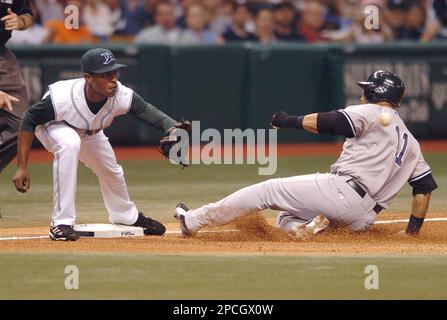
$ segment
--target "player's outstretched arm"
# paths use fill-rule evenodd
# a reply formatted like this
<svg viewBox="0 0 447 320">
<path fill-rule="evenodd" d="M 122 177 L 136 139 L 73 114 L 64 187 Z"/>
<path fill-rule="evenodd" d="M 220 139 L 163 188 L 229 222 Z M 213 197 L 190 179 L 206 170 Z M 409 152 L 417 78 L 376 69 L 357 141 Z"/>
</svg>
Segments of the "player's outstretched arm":
<svg viewBox="0 0 447 320">
<path fill-rule="evenodd" d="M 315 113 L 303 116 L 296 116 L 290 115 L 283 111 L 275 113 L 272 117 L 271 126 L 275 128 L 290 129 L 304 129 L 310 132 L 314 133 L 318 133 L 317 126 L 317 121 L 318 113 Z"/>
<path fill-rule="evenodd" d="M 30 187 L 30 176 L 28 170 L 28 160 L 34 136 L 34 132 L 21 130 L 20 129 L 18 137 L 18 161 L 16 173 L 15 173 L 13 178 L 13 182 L 18 192 L 26 193 Z"/>
<path fill-rule="evenodd" d="M 174 127 L 177 122 L 166 114 L 153 105 L 145 101 L 141 96 L 134 92 L 133 93 L 131 105 L 129 110 L 129 114 L 133 115 L 147 124 L 164 132 L 165 134 L 170 132 L 168 131 Z"/>
<path fill-rule="evenodd" d="M 406 229 L 406 233 L 410 235 L 417 235 L 421 229 L 422 225 L 427 213 L 429 205 L 431 193 L 427 193 L 425 194 L 414 194 L 412 201 L 412 209 L 411 214 L 408 225 Z"/>
<path fill-rule="evenodd" d="M 283 111 L 278 112 L 273 115 L 271 123 L 272 127 L 276 128 L 291 129 L 303 129 L 309 132 L 317 134 L 324 133 L 334 135 L 342 135 L 350 138 L 355 136 L 352 127 L 346 117 L 336 110 L 330 112 L 314 113 L 302 116 L 296 116 L 290 115 Z"/>
</svg>

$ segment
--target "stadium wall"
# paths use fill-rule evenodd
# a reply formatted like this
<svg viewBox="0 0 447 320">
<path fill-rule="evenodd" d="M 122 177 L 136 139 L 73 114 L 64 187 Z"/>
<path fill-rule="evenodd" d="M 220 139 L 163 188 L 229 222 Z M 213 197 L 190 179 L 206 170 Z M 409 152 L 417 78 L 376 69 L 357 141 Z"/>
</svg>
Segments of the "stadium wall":
<svg viewBox="0 0 447 320">
<path fill-rule="evenodd" d="M 284 44 L 265 46 L 253 44 L 214 46 L 154 46 L 108 45 L 115 53 L 119 61 L 129 66 L 122 72 L 120 80 L 126 85 L 134 89 L 147 100 L 177 119 L 201 120 L 201 129 L 215 128 L 221 131 L 226 128 L 268 128 L 272 113 L 279 110 L 302 114 L 331 110 L 357 103 L 362 92 L 354 82 L 365 80 L 372 71 L 381 68 L 393 71 L 400 75 L 407 84 L 406 96 L 400 109 L 400 114 L 417 138 L 447 138 L 447 44 L 441 43 L 420 44 L 410 43 L 394 43 L 389 45 L 328 45 Z M 60 80 L 81 77 L 80 58 L 89 46 L 52 46 L 35 47 L 23 46 L 11 47 L 22 64 L 22 74 L 27 86 L 32 103 L 39 100 L 50 83 Z M 114 144 L 130 145 L 156 144 L 162 134 L 129 116 L 124 116 L 116 120 L 107 133 Z M 336 138 L 289 131 L 279 135 L 279 142 L 332 141 Z"/>
</svg>

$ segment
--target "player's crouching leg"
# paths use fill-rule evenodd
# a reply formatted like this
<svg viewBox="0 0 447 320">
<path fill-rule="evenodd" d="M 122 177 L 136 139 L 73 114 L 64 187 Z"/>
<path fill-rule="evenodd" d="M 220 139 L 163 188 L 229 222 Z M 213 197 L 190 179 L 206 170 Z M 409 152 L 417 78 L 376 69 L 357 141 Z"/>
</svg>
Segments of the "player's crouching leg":
<svg viewBox="0 0 447 320">
<path fill-rule="evenodd" d="M 355 232 L 360 232 L 368 230 L 372 227 L 374 223 L 377 218 L 377 214 L 372 210 L 369 212 L 365 212 L 357 217 L 348 225 L 349 229 Z"/>
</svg>

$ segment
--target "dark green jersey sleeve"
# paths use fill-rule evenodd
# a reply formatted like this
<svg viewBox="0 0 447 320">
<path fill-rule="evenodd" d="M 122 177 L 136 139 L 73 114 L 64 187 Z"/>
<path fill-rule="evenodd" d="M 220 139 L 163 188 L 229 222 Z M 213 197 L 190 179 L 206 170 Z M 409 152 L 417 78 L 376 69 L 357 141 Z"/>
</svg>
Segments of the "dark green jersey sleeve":
<svg viewBox="0 0 447 320">
<path fill-rule="evenodd" d="M 133 93 L 132 102 L 130 108 L 129 113 L 145 122 L 146 123 L 156 128 L 165 132 L 177 122 L 151 104 L 145 101 L 141 96 L 134 92 Z"/>
<path fill-rule="evenodd" d="M 55 116 L 54 109 L 52 104 L 50 95 L 47 95 L 46 97 L 33 105 L 27 109 L 27 111 L 23 113 L 22 118 L 20 125 L 19 130 L 34 132 L 36 127 L 36 126 L 44 124 L 49 122 L 55 120 Z"/>
</svg>

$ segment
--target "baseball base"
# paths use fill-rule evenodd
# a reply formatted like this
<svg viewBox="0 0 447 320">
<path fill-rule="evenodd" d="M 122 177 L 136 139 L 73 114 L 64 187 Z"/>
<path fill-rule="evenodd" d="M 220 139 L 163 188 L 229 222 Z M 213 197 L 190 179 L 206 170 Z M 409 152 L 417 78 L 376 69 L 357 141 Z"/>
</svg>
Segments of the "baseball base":
<svg viewBox="0 0 447 320">
<path fill-rule="evenodd" d="M 110 238 L 129 237 L 133 237 L 144 236 L 143 228 L 131 226 L 114 224 L 81 224 L 74 226 L 74 230 L 82 237 L 91 238 Z"/>
</svg>

